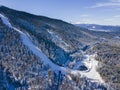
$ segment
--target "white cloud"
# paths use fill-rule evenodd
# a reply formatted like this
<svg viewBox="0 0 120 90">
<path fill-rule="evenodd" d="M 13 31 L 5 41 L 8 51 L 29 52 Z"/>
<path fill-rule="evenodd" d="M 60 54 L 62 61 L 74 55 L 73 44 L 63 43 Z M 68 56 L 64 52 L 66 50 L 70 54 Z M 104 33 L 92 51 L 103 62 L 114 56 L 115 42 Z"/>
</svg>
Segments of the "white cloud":
<svg viewBox="0 0 120 90">
<path fill-rule="evenodd" d="M 88 7 L 89 8 L 97 8 L 102 7 L 115 6 L 119 6 L 120 8 L 120 3 L 98 3 L 98 4 Z"/>
<path fill-rule="evenodd" d="M 91 15 L 84 14 L 82 15 L 79 16 L 81 17 L 89 17 Z"/>
<path fill-rule="evenodd" d="M 120 0 L 110 0 L 110 2 L 120 2 Z"/>
<path fill-rule="evenodd" d="M 72 22 L 75 24 L 84 24 L 82 23 L 87 24 L 96 23 L 98 22 L 94 22 L 97 20 L 87 19 L 81 19 L 80 21 Z"/>
<path fill-rule="evenodd" d="M 115 15 L 114 18 L 120 18 L 120 15 Z"/>
<path fill-rule="evenodd" d="M 98 3 L 96 3 L 96 4 L 89 7 L 86 8 L 95 8 L 106 7 L 115 6 L 120 7 L 120 0 L 109 0 L 108 2 Z"/>
<path fill-rule="evenodd" d="M 108 19 L 104 19 L 104 21 L 114 21 L 116 19 L 112 18 L 106 18 Z"/>
<path fill-rule="evenodd" d="M 104 19 L 104 21 L 115 21 L 120 20 L 120 15 L 114 15 L 113 17 Z"/>
<path fill-rule="evenodd" d="M 79 21 L 75 22 L 71 22 L 74 24 L 81 24 L 81 22 Z"/>
</svg>

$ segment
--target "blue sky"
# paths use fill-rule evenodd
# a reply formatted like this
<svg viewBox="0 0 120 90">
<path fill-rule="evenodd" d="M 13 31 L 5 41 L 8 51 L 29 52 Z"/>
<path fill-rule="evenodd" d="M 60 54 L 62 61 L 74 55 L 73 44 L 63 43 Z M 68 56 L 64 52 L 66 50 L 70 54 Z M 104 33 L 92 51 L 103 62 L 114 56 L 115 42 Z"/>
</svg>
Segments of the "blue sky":
<svg viewBox="0 0 120 90">
<path fill-rule="evenodd" d="M 2 5 L 15 9 L 23 11 L 27 11 L 27 12 L 39 15 L 48 16 L 48 17 L 60 19 L 68 22 L 76 24 L 83 23 L 92 23 L 97 24 L 114 25 L 120 25 L 120 0 L 0 0 L 0 5 Z"/>
</svg>

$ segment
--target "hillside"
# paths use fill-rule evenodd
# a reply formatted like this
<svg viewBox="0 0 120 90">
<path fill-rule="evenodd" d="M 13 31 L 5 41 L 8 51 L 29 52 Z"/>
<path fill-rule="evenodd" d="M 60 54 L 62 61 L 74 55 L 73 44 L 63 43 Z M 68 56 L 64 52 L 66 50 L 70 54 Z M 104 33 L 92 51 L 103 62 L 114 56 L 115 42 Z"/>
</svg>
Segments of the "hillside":
<svg viewBox="0 0 120 90">
<path fill-rule="evenodd" d="M 95 31 L 91 31 L 87 29 L 73 25 L 64 21 L 50 18 L 42 16 L 35 15 L 24 12 L 11 9 L 1 5 L 0 10 L 0 78 L 0 90 L 14 90 L 18 89 L 23 90 L 29 90 L 27 89 L 34 90 L 97 90 L 95 89 L 104 90 L 108 90 L 106 89 L 112 90 L 112 88 L 116 89 L 120 87 L 119 78 L 119 70 L 116 70 L 117 73 L 110 77 L 112 71 L 111 68 L 107 69 L 107 67 L 113 66 L 114 70 L 119 66 L 117 65 L 112 65 L 105 62 L 109 59 L 103 55 L 110 55 L 111 59 L 110 62 L 117 61 L 119 62 L 119 47 L 120 43 L 119 38 L 114 37 L 119 36 L 120 33 L 111 33 L 103 32 L 99 33 Z M 105 73 L 104 68 L 108 73 L 110 70 L 110 74 Z M 114 59 L 114 53 L 118 57 Z M 106 53 L 113 50 L 115 52 Z M 106 67 L 101 69 L 101 66 Z M 111 78 L 114 77 L 114 79 Z"/>
</svg>

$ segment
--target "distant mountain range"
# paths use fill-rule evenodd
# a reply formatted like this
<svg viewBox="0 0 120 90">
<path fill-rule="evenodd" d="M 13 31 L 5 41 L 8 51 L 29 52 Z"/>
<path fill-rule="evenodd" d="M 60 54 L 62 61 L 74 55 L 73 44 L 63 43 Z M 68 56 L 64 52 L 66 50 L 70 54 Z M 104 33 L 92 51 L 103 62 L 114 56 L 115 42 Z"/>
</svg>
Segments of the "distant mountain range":
<svg viewBox="0 0 120 90">
<path fill-rule="evenodd" d="M 76 24 L 76 26 L 77 26 L 89 29 L 89 30 L 98 31 L 103 31 L 107 32 L 114 31 L 112 32 L 116 31 L 120 31 L 120 26 L 114 26 L 104 25 L 90 24 Z"/>
</svg>

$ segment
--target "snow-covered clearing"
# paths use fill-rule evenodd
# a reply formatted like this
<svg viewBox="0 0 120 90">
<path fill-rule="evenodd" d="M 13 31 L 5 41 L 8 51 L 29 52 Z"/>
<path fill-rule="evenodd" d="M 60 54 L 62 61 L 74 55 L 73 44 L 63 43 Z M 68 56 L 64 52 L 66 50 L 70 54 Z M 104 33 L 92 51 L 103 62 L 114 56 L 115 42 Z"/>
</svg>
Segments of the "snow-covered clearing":
<svg viewBox="0 0 120 90">
<path fill-rule="evenodd" d="M 66 67 L 62 67 L 55 64 L 42 52 L 39 48 L 35 46 L 27 35 L 28 34 L 26 34 L 23 32 L 12 26 L 9 21 L 8 18 L 1 14 L 0 15 L 0 16 L 4 24 L 10 28 L 15 30 L 16 31 L 21 35 L 21 39 L 24 44 L 25 45 L 37 56 L 42 59 L 44 63 L 49 65 L 52 69 L 52 70 L 56 71 L 60 71 L 65 74 L 68 72 L 72 74 L 79 75 L 79 74 L 83 76 L 85 76 L 91 79 L 93 79 L 93 81 L 95 80 L 103 83 L 104 82 L 97 71 L 96 72 L 96 68 L 98 64 L 98 63 L 94 58 L 95 55 L 85 55 L 86 59 L 84 60 L 86 64 L 87 67 L 88 65 L 89 71 L 82 71 L 69 69 Z"/>
<path fill-rule="evenodd" d="M 83 71 L 73 70 L 70 72 L 76 74 L 82 74 L 80 75 L 85 76 L 89 78 L 95 80 L 93 81 L 98 81 L 104 83 L 104 82 L 100 75 L 97 71 L 98 70 L 96 70 L 98 65 L 98 61 L 95 60 L 94 57 L 95 59 L 95 54 L 93 55 L 84 55 L 87 57 L 86 60 L 84 60 L 86 64 L 86 66 L 88 66 L 89 67 L 87 71 Z"/>
</svg>

